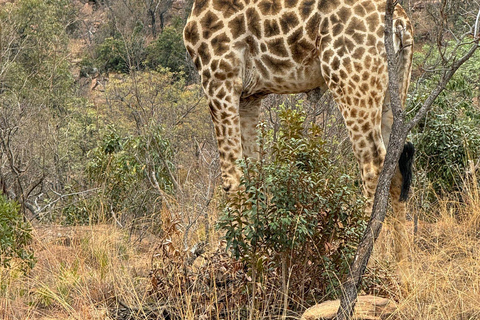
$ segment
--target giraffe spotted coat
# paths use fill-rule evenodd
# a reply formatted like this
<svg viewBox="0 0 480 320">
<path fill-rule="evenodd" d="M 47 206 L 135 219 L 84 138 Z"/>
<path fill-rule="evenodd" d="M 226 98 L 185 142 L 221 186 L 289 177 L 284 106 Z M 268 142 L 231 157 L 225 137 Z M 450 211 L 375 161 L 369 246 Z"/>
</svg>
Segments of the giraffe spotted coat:
<svg viewBox="0 0 480 320">
<path fill-rule="evenodd" d="M 382 168 L 393 120 L 387 92 L 388 77 L 384 38 L 385 0 L 195 0 L 192 11 L 184 30 L 185 45 L 200 75 L 203 88 L 207 97 L 218 143 L 224 189 L 228 191 L 238 187 L 241 172 L 234 162 L 245 156 L 256 157 L 256 128 L 262 98 L 271 93 L 298 93 L 313 90 L 330 90 L 342 113 L 362 176 L 364 193 L 369 201 L 366 211 L 370 211 L 379 173 Z M 394 17 L 395 45 L 400 58 L 397 70 L 401 83 L 401 99 L 404 104 L 410 78 L 413 40 L 411 24 L 402 8 L 397 6 Z M 403 176 L 397 170 L 391 189 L 391 200 L 396 216 L 395 225 L 398 235 L 397 258 L 402 259 L 403 224 L 406 212 L 405 203 L 399 199 Z"/>
</svg>

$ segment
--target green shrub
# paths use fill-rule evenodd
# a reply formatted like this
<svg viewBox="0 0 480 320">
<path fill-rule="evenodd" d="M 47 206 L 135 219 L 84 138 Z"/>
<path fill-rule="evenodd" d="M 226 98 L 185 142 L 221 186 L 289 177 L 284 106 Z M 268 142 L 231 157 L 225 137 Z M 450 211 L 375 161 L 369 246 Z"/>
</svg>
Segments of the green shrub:
<svg viewBox="0 0 480 320">
<path fill-rule="evenodd" d="M 412 132 L 412 137 L 417 151 L 415 163 L 418 170 L 423 171 L 419 175 L 425 176 L 428 180 L 428 184 L 432 185 L 435 193 L 457 191 L 462 182 L 468 160 L 476 160 L 480 155 L 480 113 L 473 100 L 478 93 L 480 63 L 478 59 L 471 59 L 465 65 L 462 73 L 456 73 L 447 85 L 446 90 L 442 92 L 435 102 L 434 106 L 427 116 Z M 413 93 L 409 98 L 410 108 L 416 109 L 423 103 L 426 97 L 438 80 L 438 73 L 433 73 L 425 76 L 422 81 L 415 83 L 413 87 Z M 427 69 L 433 70 L 439 59 L 438 54 L 426 47 L 422 51 L 432 53 L 426 57 L 424 53 L 416 53 L 418 60 L 426 61 Z M 416 183 L 427 183 L 427 181 L 421 181 Z"/>
<path fill-rule="evenodd" d="M 30 224 L 24 221 L 22 214 L 20 212 L 20 206 L 16 202 L 9 200 L 3 195 L 0 194 L 0 265 L 4 267 L 9 267 L 12 260 L 16 260 L 20 261 L 21 269 L 26 270 L 33 267 L 35 263 L 35 259 L 32 249 L 28 247 L 32 239 Z"/>
<path fill-rule="evenodd" d="M 101 67 L 102 70 L 107 71 L 113 71 L 125 73 L 129 72 L 129 65 L 127 55 L 127 50 L 125 44 L 123 40 L 112 38 L 114 37 L 109 37 L 104 40 L 101 44 L 99 44 L 96 50 L 97 52 L 97 61 Z"/>
<path fill-rule="evenodd" d="M 152 69 L 156 69 L 159 67 L 169 68 L 172 72 L 180 72 L 185 68 L 186 60 L 186 52 L 183 40 L 182 32 L 173 27 L 166 27 L 156 40 L 149 45 L 146 50 L 147 52 L 145 64 Z"/>
<path fill-rule="evenodd" d="M 305 132 L 303 125 L 305 114 L 299 106 L 297 110 L 281 108 L 280 112 L 281 126 L 276 139 L 264 127 L 261 134 L 262 148 L 272 151 L 269 157 L 263 149 L 260 161 L 247 160 L 239 162 L 244 175 L 240 183 L 245 190 L 238 192 L 230 196 L 230 202 L 217 226 L 224 231 L 228 246 L 236 258 L 246 261 L 250 268 L 256 268 L 256 272 L 273 268 L 280 275 L 282 263 L 290 270 L 299 271 L 291 273 L 290 290 L 300 296 L 312 289 L 317 288 L 320 295 L 337 296 L 340 289 L 339 283 L 348 273 L 348 268 L 366 224 L 364 217 L 364 200 L 352 177 L 342 172 L 337 165 L 334 157 L 325 146 L 318 127 L 314 126 Z"/>
<path fill-rule="evenodd" d="M 123 222 L 133 218 L 143 217 L 153 213 L 161 207 L 161 193 L 173 193 L 173 182 L 172 175 L 175 171 L 172 161 L 174 154 L 169 141 L 165 139 L 163 130 L 159 125 L 151 128 L 144 135 L 134 136 L 122 136 L 114 128 L 110 127 L 104 136 L 101 144 L 90 152 L 86 171 L 93 187 L 97 187 L 100 197 L 98 205 L 102 208 L 96 214 L 103 212 L 104 217 L 94 216 L 88 218 L 94 222 L 103 218 L 111 218 L 113 213 Z M 95 210 L 73 211 L 70 207 L 68 214 L 95 212 Z M 81 217 L 76 217 L 76 221 L 82 221 Z"/>
</svg>

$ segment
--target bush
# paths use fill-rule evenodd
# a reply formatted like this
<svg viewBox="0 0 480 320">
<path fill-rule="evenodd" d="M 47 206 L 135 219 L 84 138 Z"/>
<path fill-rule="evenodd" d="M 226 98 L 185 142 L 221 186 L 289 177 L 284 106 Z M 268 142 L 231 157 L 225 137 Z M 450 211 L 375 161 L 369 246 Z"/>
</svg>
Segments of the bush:
<svg viewBox="0 0 480 320">
<path fill-rule="evenodd" d="M 174 167 L 172 161 L 174 154 L 169 141 L 164 138 L 162 127 L 152 127 L 146 134 L 137 136 L 122 136 L 114 128 L 110 127 L 104 136 L 100 145 L 91 151 L 89 155 L 90 160 L 87 164 L 87 175 L 93 186 L 99 188 L 100 202 L 100 208 L 84 211 L 77 211 L 86 213 L 90 211 L 99 213 L 103 212 L 104 216 L 89 217 L 95 222 L 103 218 L 112 218 L 113 214 L 123 223 L 135 218 L 143 217 L 153 213 L 161 208 L 162 199 L 161 194 L 173 193 L 173 179 Z M 77 221 L 82 222 L 88 221 L 77 216 Z"/>
<path fill-rule="evenodd" d="M 417 150 L 415 162 L 422 175 L 426 177 L 436 193 L 457 191 L 462 182 L 468 160 L 476 160 L 480 155 L 480 112 L 474 104 L 475 95 L 478 95 L 478 75 L 480 71 L 480 64 L 477 59 L 471 59 L 465 65 L 462 73 L 456 73 L 447 85 L 446 90 L 441 93 L 429 114 L 413 131 L 413 140 Z M 414 94 L 409 97 L 410 108 L 415 109 L 424 102 L 428 93 L 437 82 L 438 74 L 430 74 L 414 85 Z M 422 53 L 417 53 L 418 60 L 424 60 L 429 69 L 433 69 L 440 57 L 426 46 L 423 51 L 432 53 L 428 56 Z"/>
<path fill-rule="evenodd" d="M 156 40 L 151 43 L 146 49 L 147 53 L 145 64 L 152 69 L 156 69 L 159 67 L 169 68 L 173 72 L 179 72 L 185 69 L 186 61 L 186 51 L 183 41 L 182 32 L 173 27 L 166 27 Z"/>
<path fill-rule="evenodd" d="M 291 271 L 290 290 L 301 296 L 315 288 L 321 296 L 336 297 L 340 289 L 340 283 L 348 273 L 348 268 L 366 224 L 364 214 L 364 201 L 352 177 L 346 174 L 341 174 L 334 157 L 325 146 L 325 142 L 321 140 L 318 126 L 313 126 L 305 133 L 303 126 L 305 114 L 299 106 L 297 110 L 281 108 L 280 113 L 281 127 L 276 138 L 263 128 L 261 133 L 262 147 L 272 152 L 269 157 L 263 149 L 261 160 L 257 162 L 248 159 L 239 163 L 244 175 L 240 184 L 246 191 L 234 193 L 218 224 L 219 228 L 224 231 L 228 246 L 236 258 L 246 261 L 249 267 L 258 273 L 271 268 L 278 274 L 285 273 L 286 268 Z"/>
<path fill-rule="evenodd" d="M 30 224 L 24 221 L 20 211 L 20 206 L 16 202 L 9 200 L 3 195 L 0 194 L 0 265 L 4 267 L 9 267 L 12 260 L 20 260 L 21 269 L 26 271 L 35 265 L 35 260 L 33 252 L 28 246 L 32 239 Z"/>
</svg>

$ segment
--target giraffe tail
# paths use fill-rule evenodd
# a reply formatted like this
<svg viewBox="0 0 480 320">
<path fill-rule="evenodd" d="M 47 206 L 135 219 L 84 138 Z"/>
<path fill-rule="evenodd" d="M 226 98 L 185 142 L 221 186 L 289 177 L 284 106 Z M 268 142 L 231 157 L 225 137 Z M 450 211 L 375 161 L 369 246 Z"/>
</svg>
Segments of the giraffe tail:
<svg viewBox="0 0 480 320">
<path fill-rule="evenodd" d="M 399 160 L 399 168 L 402 178 L 402 184 L 400 196 L 399 200 L 405 202 L 408 198 L 410 188 L 413 176 L 412 172 L 412 168 L 415 150 L 414 146 L 411 142 L 407 142 L 405 145 Z"/>
</svg>

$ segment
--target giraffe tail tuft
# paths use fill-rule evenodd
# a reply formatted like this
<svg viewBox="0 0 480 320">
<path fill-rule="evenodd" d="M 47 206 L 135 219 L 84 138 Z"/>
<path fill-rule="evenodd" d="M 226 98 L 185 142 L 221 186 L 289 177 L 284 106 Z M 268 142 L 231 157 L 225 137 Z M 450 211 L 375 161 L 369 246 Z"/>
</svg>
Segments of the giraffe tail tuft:
<svg viewBox="0 0 480 320">
<path fill-rule="evenodd" d="M 410 188 L 413 176 L 412 172 L 412 168 L 415 150 L 414 146 L 411 142 L 407 142 L 404 146 L 404 148 L 399 160 L 399 169 L 402 176 L 402 184 L 400 196 L 399 200 L 405 202 L 408 198 Z"/>
</svg>

